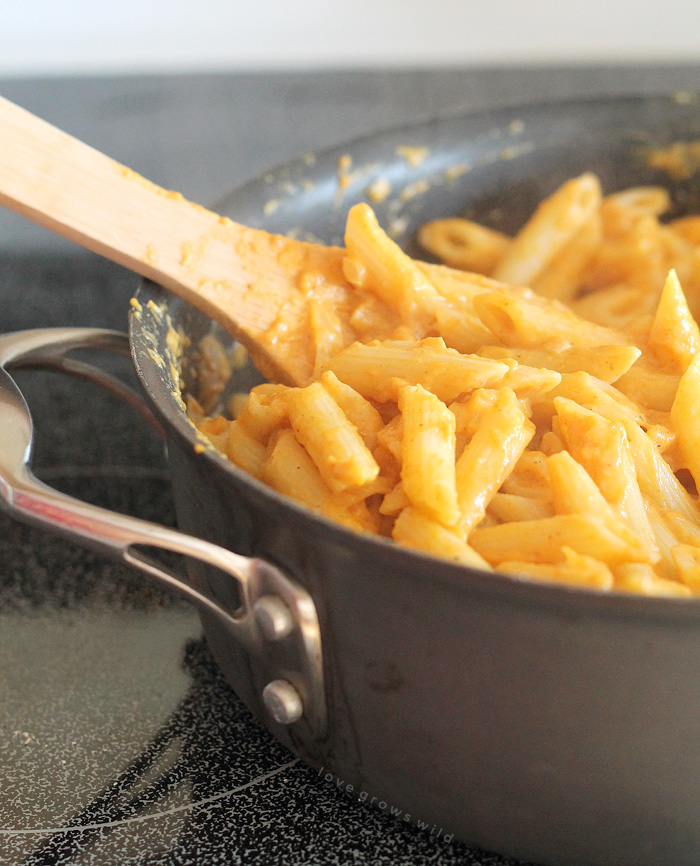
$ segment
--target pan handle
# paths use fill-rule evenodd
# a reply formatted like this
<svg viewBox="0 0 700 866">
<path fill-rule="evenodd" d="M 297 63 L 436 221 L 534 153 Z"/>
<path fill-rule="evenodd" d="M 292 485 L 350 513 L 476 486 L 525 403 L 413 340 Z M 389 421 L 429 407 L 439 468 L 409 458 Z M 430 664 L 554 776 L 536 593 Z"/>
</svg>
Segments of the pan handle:
<svg viewBox="0 0 700 866">
<path fill-rule="evenodd" d="M 90 379 L 135 407 L 155 428 L 160 428 L 142 399 L 117 379 L 96 368 L 66 357 L 74 349 L 100 349 L 129 355 L 129 342 L 125 334 L 99 329 L 56 328 L 17 332 L 0 338 L 0 507 L 14 518 L 44 528 L 132 566 L 183 594 L 201 610 L 215 617 L 256 660 L 260 666 L 259 684 L 262 701 L 270 715 L 278 724 L 305 727 L 314 738 L 323 736 L 327 724 L 319 624 L 312 596 L 273 565 L 261 559 L 242 556 L 210 542 L 153 523 L 90 505 L 53 489 L 37 479 L 30 469 L 33 427 L 28 406 L 8 370 L 22 367 L 49 368 Z M 201 591 L 190 579 L 158 561 L 146 552 L 154 549 L 177 553 L 225 573 L 236 581 L 240 605 L 230 610 Z"/>
</svg>

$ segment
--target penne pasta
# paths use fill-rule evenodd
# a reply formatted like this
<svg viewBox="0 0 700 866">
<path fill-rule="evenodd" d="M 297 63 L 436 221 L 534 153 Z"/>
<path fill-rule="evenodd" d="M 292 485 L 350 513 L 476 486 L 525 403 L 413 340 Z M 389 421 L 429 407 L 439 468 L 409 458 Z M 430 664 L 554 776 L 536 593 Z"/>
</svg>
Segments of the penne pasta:
<svg viewBox="0 0 700 866">
<path fill-rule="evenodd" d="M 640 563 L 629 563 L 614 567 L 615 582 L 614 586 L 616 590 L 654 597 L 677 597 L 688 598 L 693 594 L 690 588 L 675 580 L 669 580 L 656 574 L 650 566 Z"/>
<path fill-rule="evenodd" d="M 238 421 L 259 441 L 266 444 L 272 432 L 288 423 L 288 414 L 287 405 L 283 395 L 287 392 L 284 386 L 275 386 L 261 385 L 252 389 L 249 395 L 247 403 L 237 417 Z"/>
<path fill-rule="evenodd" d="M 496 568 L 497 571 L 521 577 L 526 577 L 540 581 L 564 583 L 575 586 L 581 586 L 601 590 L 608 590 L 612 588 L 614 581 L 613 573 L 607 564 L 595 558 L 577 553 L 569 548 L 565 547 L 561 549 L 565 561 L 552 564 L 510 561 L 500 563 Z"/>
<path fill-rule="evenodd" d="M 428 278 L 417 266 L 380 227 L 371 208 L 363 203 L 352 207 L 347 218 L 345 239 L 347 252 L 343 262 L 343 271 L 349 282 L 357 288 L 374 293 L 391 308 L 396 310 L 409 326 L 416 329 L 417 335 L 422 336 L 433 321 L 433 310 L 441 298 Z"/>
<path fill-rule="evenodd" d="M 544 267 L 532 280 L 530 285 L 540 296 L 568 302 L 576 297 L 584 281 L 587 267 L 602 237 L 602 225 L 599 213 L 595 212 L 580 227 L 565 245 Z"/>
<path fill-rule="evenodd" d="M 484 346 L 478 352 L 481 356 L 497 360 L 512 359 L 522 364 L 538 368 L 546 368 L 562 374 L 572 374 L 582 371 L 605 383 L 613 383 L 627 372 L 641 355 L 641 350 L 635 346 L 599 346 L 592 349 L 582 348 L 571 348 L 554 351 L 546 351 L 539 349 L 524 349 L 512 347 Z"/>
<path fill-rule="evenodd" d="M 401 478 L 404 492 L 411 503 L 447 527 L 454 526 L 460 515 L 457 494 L 455 470 L 456 420 L 445 404 L 434 395 L 419 385 L 403 387 L 399 395 L 399 406 L 403 420 L 402 461 Z"/>
<path fill-rule="evenodd" d="M 670 411 L 679 385 L 679 374 L 664 372 L 648 363 L 640 362 L 616 381 L 616 388 L 639 406 L 659 412 L 666 413 Z"/>
<path fill-rule="evenodd" d="M 587 513 L 559 515 L 538 520 L 514 522 L 491 527 L 475 529 L 469 537 L 469 544 L 491 564 L 516 561 L 554 563 L 561 559 L 563 547 L 568 547 L 576 552 L 611 564 L 646 561 L 646 553 L 633 534 L 622 536 L 608 526 L 604 517 Z"/>
<path fill-rule="evenodd" d="M 451 267 L 484 274 L 488 274 L 497 266 L 511 244 L 511 240 L 504 234 L 478 224 L 470 220 L 454 218 L 433 221 L 420 228 L 418 235 L 419 243 L 429 252 Z"/>
<path fill-rule="evenodd" d="M 602 515 L 616 524 L 618 519 L 611 507 L 585 468 L 566 451 L 562 451 L 548 458 L 547 462 L 552 496 L 552 504 L 556 513 L 563 514 L 588 513 Z"/>
<path fill-rule="evenodd" d="M 529 285 L 573 238 L 585 223 L 593 217 L 601 203 L 601 193 L 599 181 L 593 174 L 587 173 L 566 183 L 551 196 L 540 204 L 535 213 L 518 234 L 495 270 L 493 275 L 496 279 L 516 284 Z"/>
<path fill-rule="evenodd" d="M 331 490 L 338 492 L 354 487 L 362 487 L 374 481 L 379 473 L 379 466 L 354 426 L 348 419 L 321 383 L 317 382 L 301 389 L 290 389 L 287 396 L 289 419 L 298 440 L 305 448 L 318 468 L 322 477 Z"/>
<path fill-rule="evenodd" d="M 419 342 L 401 341 L 373 342 L 366 344 L 355 343 L 335 356 L 326 366 L 342 381 L 369 398 L 380 402 L 397 401 L 400 388 L 407 384 L 420 384 L 444 402 L 452 402 L 461 395 L 499 382 L 510 368 L 504 363 L 460 354 L 456 350 L 448 349 L 440 338 L 428 338 Z"/>
<path fill-rule="evenodd" d="M 292 431 L 284 428 L 276 437 L 262 471 L 263 480 L 274 489 L 320 513 L 357 530 L 364 528 L 361 522 L 354 518 L 334 500 L 330 489 L 323 480 L 315 464 L 303 447 L 296 439 Z"/>
<path fill-rule="evenodd" d="M 632 229 L 636 221 L 643 217 L 657 217 L 665 213 L 670 209 L 671 203 L 668 191 L 662 187 L 652 186 L 630 188 L 607 196 L 601 201 L 600 212 L 605 238 L 617 238 L 622 237 Z"/>
<path fill-rule="evenodd" d="M 542 452 L 531 450 L 526 450 L 516 464 L 511 474 L 503 482 L 502 491 L 508 493 L 551 502 L 551 490 L 550 481 L 546 458 Z"/>
<path fill-rule="evenodd" d="M 671 551 L 678 574 L 679 580 L 689 588 L 693 595 L 700 595 L 700 547 L 683 544 L 677 544 Z"/>
<path fill-rule="evenodd" d="M 685 465 L 690 471 L 696 484 L 700 484 L 700 356 L 695 357 L 681 378 L 678 387 L 670 412 L 670 425 L 677 435 L 679 449 Z"/>
<path fill-rule="evenodd" d="M 488 505 L 521 456 L 534 433 L 534 426 L 527 418 L 514 393 L 510 389 L 504 388 L 499 391 L 493 407 L 485 414 L 483 422 L 464 449 L 456 464 L 456 486 L 458 502 L 458 532 L 466 538 L 473 527 L 483 519 Z"/>
<path fill-rule="evenodd" d="M 504 522 L 527 520 L 538 520 L 555 515 L 551 503 L 518 495 L 499 492 L 494 495 L 488 507 L 488 513 L 500 522 Z"/>
<path fill-rule="evenodd" d="M 643 495 L 661 509 L 670 514 L 677 514 L 698 527 L 700 533 L 700 512 L 694 500 L 680 482 L 647 434 L 634 422 L 626 420 L 622 422 L 626 432 L 639 485 Z"/>
<path fill-rule="evenodd" d="M 341 382 L 330 370 L 321 375 L 320 382 L 338 405 L 350 422 L 355 426 L 369 450 L 373 450 L 376 445 L 377 434 L 384 426 L 383 419 L 375 407 L 364 397 L 349 386 Z"/>
<path fill-rule="evenodd" d="M 436 556 L 457 562 L 468 567 L 490 570 L 490 566 L 476 551 L 443 525 L 415 507 L 406 507 L 401 513 L 395 522 L 392 534 L 394 540 L 408 547 L 432 554 Z"/>
<path fill-rule="evenodd" d="M 624 345 L 627 341 L 620 332 L 594 324 L 578 317 L 572 311 L 554 305 L 544 306 L 529 299 L 509 295 L 504 292 L 486 292 L 475 297 L 474 308 L 484 324 L 504 345 L 530 349 L 562 345 L 566 347 L 587 348 L 614 345 Z"/>
<path fill-rule="evenodd" d="M 356 531 L 381 535 L 397 544 L 471 568 L 497 571 L 520 580 L 682 599 L 700 595 L 700 327 L 700 217 L 686 217 L 662 224 L 658 219 L 672 208 L 667 190 L 643 186 L 602 197 L 597 177 L 586 174 L 569 181 L 545 200 L 514 238 L 464 219 L 437 221 L 420 230 L 422 244 L 453 267 L 414 261 L 385 233 L 368 205 L 354 205 L 348 216 L 342 283 L 339 264 L 329 276 L 311 268 L 299 277 L 308 310 L 296 336 L 309 359 L 310 381 L 303 387 L 264 384 L 230 402 L 231 419 L 207 416 L 201 401 L 187 395 L 188 412 L 199 433 L 198 448 L 217 447 L 238 467 L 309 508 Z M 206 375 L 201 396 L 210 412 L 221 396 Z M 228 357 L 209 338 L 199 355 L 211 359 Z"/>
<path fill-rule="evenodd" d="M 667 366 L 674 372 L 681 374 L 686 370 L 693 358 L 700 350 L 700 330 L 691 314 L 675 271 L 671 270 L 666 280 L 648 339 L 649 346 L 661 363 Z"/>
<path fill-rule="evenodd" d="M 242 469 L 258 479 L 262 479 L 264 463 L 267 455 L 267 449 L 262 443 L 252 436 L 244 424 L 235 420 L 228 425 L 224 450 L 229 459 Z"/>
<path fill-rule="evenodd" d="M 561 427 L 562 438 L 571 456 L 577 460 L 590 476 L 606 500 L 637 534 L 646 551 L 645 559 L 654 562 L 659 558 L 654 536 L 639 486 L 624 427 L 601 416 L 565 398 L 555 398 L 555 406 Z"/>
</svg>

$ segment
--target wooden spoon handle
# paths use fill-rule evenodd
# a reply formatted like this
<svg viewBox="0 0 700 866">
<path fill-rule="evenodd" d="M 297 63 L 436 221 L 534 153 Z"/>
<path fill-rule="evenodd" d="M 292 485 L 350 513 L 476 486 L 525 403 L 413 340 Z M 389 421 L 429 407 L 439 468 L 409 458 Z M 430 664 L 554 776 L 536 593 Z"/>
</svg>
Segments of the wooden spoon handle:
<svg viewBox="0 0 700 866">
<path fill-rule="evenodd" d="M 247 345 L 265 374 L 293 382 L 303 382 L 309 376 L 309 358 L 304 356 L 302 329 L 290 328 L 285 340 L 275 340 L 271 333 L 283 310 L 286 318 L 297 323 L 303 318 L 304 299 L 298 284 L 301 273 L 310 267 L 330 268 L 340 278 L 340 250 L 305 244 L 247 228 L 161 188 L 103 154 L 8 101 L 0 97 L 0 203 L 63 236 L 169 288 L 216 319 Z"/>
<path fill-rule="evenodd" d="M 184 239 L 198 237 L 211 230 L 219 218 L 215 214 L 185 202 L 179 194 L 167 192 L 141 178 L 129 169 L 5 99 L 0 98 L 0 203 L 81 245 L 161 283 L 184 282 L 189 275 L 182 268 Z"/>
</svg>

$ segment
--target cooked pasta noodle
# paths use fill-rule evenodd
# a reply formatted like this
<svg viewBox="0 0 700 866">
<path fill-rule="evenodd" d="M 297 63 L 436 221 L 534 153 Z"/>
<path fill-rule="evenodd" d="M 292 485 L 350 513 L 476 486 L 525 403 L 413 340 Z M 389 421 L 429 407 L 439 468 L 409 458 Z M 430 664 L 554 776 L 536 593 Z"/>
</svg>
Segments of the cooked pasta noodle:
<svg viewBox="0 0 700 866">
<path fill-rule="evenodd" d="M 316 346 L 315 373 L 306 387 L 263 385 L 253 389 L 234 420 L 204 417 L 194 401 L 192 415 L 200 431 L 236 465 L 312 509 L 359 532 L 377 533 L 403 545 L 471 567 L 497 570 L 528 580 L 553 581 L 595 589 L 683 597 L 700 594 L 700 517 L 694 485 L 700 485 L 700 333 L 694 317 L 700 310 L 700 216 L 660 222 L 670 205 L 667 191 L 656 187 L 629 189 L 603 197 L 598 179 L 589 172 L 566 183 L 543 203 L 514 238 L 465 220 L 451 219 L 428 224 L 419 235 L 426 247 L 465 274 L 413 261 L 387 236 L 366 204 L 349 211 L 343 273 L 357 295 L 346 326 L 340 328 L 321 301 L 312 303 L 309 326 Z"/>
</svg>

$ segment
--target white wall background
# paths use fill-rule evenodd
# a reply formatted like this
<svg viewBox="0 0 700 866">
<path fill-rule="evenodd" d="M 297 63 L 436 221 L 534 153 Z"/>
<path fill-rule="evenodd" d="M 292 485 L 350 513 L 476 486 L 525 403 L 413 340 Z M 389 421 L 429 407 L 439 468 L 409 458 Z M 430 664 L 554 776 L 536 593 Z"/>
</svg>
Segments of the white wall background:
<svg viewBox="0 0 700 866">
<path fill-rule="evenodd" d="M 126 72 L 296 68 L 470 64 L 679 61 L 700 60 L 700 4 L 694 0 L 439 0 L 211 0 L 0 0 L 0 76 Z"/>
</svg>

